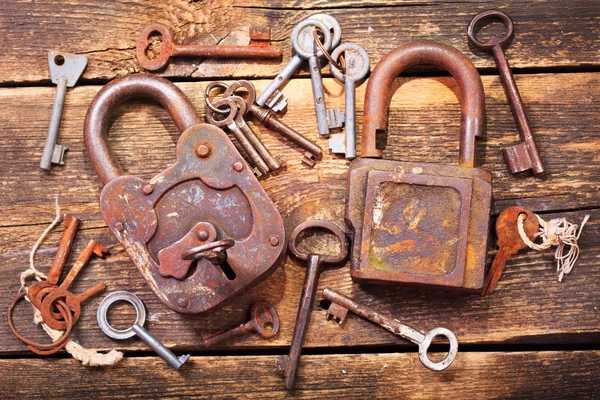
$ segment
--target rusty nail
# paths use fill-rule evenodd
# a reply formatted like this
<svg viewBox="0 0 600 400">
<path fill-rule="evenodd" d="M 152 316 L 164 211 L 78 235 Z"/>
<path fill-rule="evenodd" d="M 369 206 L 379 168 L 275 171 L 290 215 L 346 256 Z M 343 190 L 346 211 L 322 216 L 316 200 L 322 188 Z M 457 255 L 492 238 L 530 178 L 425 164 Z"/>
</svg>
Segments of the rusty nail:
<svg viewBox="0 0 600 400">
<path fill-rule="evenodd" d="M 244 166 L 242 162 L 240 161 L 238 161 L 233 164 L 233 169 L 238 172 L 241 172 L 244 168 Z"/>
<path fill-rule="evenodd" d="M 116 222 L 114 226 L 117 231 L 122 231 L 124 230 L 124 226 L 122 222 L 118 221 L 119 222 Z"/>
<path fill-rule="evenodd" d="M 210 145 L 206 143 L 201 143 L 196 149 L 196 153 L 198 157 L 203 158 L 209 157 L 211 153 L 211 149 Z"/>
<path fill-rule="evenodd" d="M 177 303 L 180 307 L 185 308 L 187 308 L 189 305 L 189 300 L 186 298 L 182 297 L 178 299 Z"/>
<path fill-rule="evenodd" d="M 153 185 L 149 184 L 148 184 L 144 186 L 142 190 L 145 195 L 150 195 L 153 191 L 154 190 Z"/>
<path fill-rule="evenodd" d="M 279 238 L 276 236 L 272 236 L 269 241 L 270 245 L 274 247 L 279 245 Z"/>
</svg>

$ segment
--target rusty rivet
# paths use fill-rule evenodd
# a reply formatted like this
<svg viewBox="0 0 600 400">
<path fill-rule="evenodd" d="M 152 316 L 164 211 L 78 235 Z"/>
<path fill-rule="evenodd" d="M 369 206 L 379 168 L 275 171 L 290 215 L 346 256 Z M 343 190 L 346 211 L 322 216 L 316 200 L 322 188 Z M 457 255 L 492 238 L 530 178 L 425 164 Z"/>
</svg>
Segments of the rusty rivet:
<svg viewBox="0 0 600 400">
<path fill-rule="evenodd" d="M 187 308 L 189 305 L 189 300 L 186 298 L 182 297 L 178 299 L 177 303 L 180 307 L 185 308 Z"/>
<path fill-rule="evenodd" d="M 201 158 L 205 158 L 209 157 L 212 151 L 210 145 L 207 143 L 202 143 L 196 148 L 196 152 L 197 156 Z"/>
<path fill-rule="evenodd" d="M 269 241 L 270 245 L 274 247 L 279 245 L 279 238 L 276 236 L 272 236 Z"/>
<path fill-rule="evenodd" d="M 244 168 L 244 164 L 240 161 L 233 163 L 233 169 L 238 172 L 241 172 Z"/>
<path fill-rule="evenodd" d="M 153 185 L 149 184 L 148 184 L 144 186 L 142 190 L 145 195 L 149 195 L 153 192 L 154 188 Z"/>
<path fill-rule="evenodd" d="M 115 223 L 114 228 L 118 231 L 122 231 L 124 230 L 124 226 L 122 222 L 119 221 Z"/>
<path fill-rule="evenodd" d="M 205 230 L 201 230 L 198 232 L 198 236 L 199 240 L 204 241 L 206 241 L 208 239 L 209 235 L 207 231 Z"/>
</svg>

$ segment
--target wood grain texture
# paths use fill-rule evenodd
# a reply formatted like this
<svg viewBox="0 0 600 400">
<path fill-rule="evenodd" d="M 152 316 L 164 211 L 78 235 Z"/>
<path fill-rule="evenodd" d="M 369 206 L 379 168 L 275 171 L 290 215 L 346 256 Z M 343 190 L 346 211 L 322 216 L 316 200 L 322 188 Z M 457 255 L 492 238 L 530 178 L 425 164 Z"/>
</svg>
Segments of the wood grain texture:
<svg viewBox="0 0 600 400">
<path fill-rule="evenodd" d="M 596 342 L 600 339 L 597 292 L 598 221 L 600 214 L 597 193 L 600 166 L 598 160 L 599 137 L 594 129 L 599 109 L 595 98 L 599 91 L 597 74 L 524 75 L 518 79 L 550 175 L 545 179 L 509 177 L 500 158 L 501 148 L 516 141 L 512 119 L 497 77 L 484 77 L 489 120 L 487 137 L 478 145 L 484 167 L 492 171 L 494 178 L 494 214 L 511 204 L 524 204 L 548 218 L 565 215 L 571 221 L 579 223 L 586 211 L 562 212 L 577 207 L 591 208 L 592 219 L 581 239 L 582 256 L 574 272 L 561 284 L 556 282 L 551 252 L 525 252 L 512 259 L 496 292 L 485 298 L 403 288 L 360 287 L 351 283 L 347 268 L 323 272 L 319 288 L 331 287 L 394 315 L 421 330 L 443 325 L 455 331 L 461 343 L 551 343 Z M 242 322 L 251 303 L 262 298 L 275 304 L 282 319 L 281 334 L 269 342 L 252 337 L 225 344 L 223 348 L 285 347 L 290 342 L 305 269 L 291 258 L 264 282 L 214 315 L 186 317 L 170 312 L 153 296 L 100 217 L 97 202 L 100 186 L 83 148 L 82 131 L 83 116 L 98 87 L 84 86 L 69 91 L 59 141 L 71 148 L 65 168 L 55 167 L 49 175 L 37 168 L 50 109 L 51 88 L 17 88 L 0 90 L 0 104 L 5 111 L 4 130 L 0 145 L 6 173 L 2 179 L 0 214 L 0 304 L 7 304 L 18 288 L 18 273 L 26 267 L 29 250 L 54 213 L 53 199 L 58 190 L 64 211 L 74 214 L 85 221 L 75 247 L 80 250 L 91 237 L 112 248 L 114 254 L 104 261 L 94 261 L 75 288 L 78 293 L 103 279 L 111 290 L 127 289 L 137 292 L 147 304 L 150 315 L 147 328 L 163 342 L 178 349 L 202 350 L 199 333 L 228 328 Z M 397 137 L 390 141 L 389 157 L 405 160 L 426 160 L 453 163 L 457 155 L 459 108 L 455 95 L 457 88 L 450 78 L 399 79 L 400 90 L 393 100 L 390 122 Z M 322 218 L 343 225 L 347 161 L 326 153 L 313 171 L 300 164 L 300 152 L 261 128 L 259 133 L 275 154 L 286 154 L 289 169 L 260 181 L 284 217 L 288 233 L 303 220 Z M 117 110 L 109 139 L 126 171 L 148 179 L 174 161 L 176 131 L 166 111 L 152 104 L 133 102 Z M 325 320 L 325 313 L 315 306 L 307 341 L 309 347 L 399 344 L 408 347 L 404 341 L 358 318 L 351 318 L 343 329 Z M 307 101 L 311 88 L 308 79 L 294 79 L 286 90 L 290 98 L 290 110 L 283 119 L 326 148 L 326 141 L 318 137 L 312 102 Z M 146 349 L 139 341 L 112 342 L 98 330 L 95 318 L 98 297 L 84 307 L 82 318 L 73 335 L 85 345 L 105 348 Z M 6 354 L 26 349 L 6 329 L 5 315 L 0 315 L 0 351 Z M 48 268 L 60 236 L 60 229 L 48 239 L 37 257 L 40 268 Z M 204 83 L 180 83 L 179 85 L 203 114 L 202 97 Z M 17 321 L 25 334 L 44 336 L 31 324 L 29 310 L 24 306 L 17 309 Z M 340 85 L 326 78 L 329 106 L 342 106 Z M 127 317 L 119 313 L 114 317 L 123 322 Z M 256 81 L 257 86 L 264 87 L 268 81 Z M 359 99 L 363 97 L 364 83 L 359 89 Z"/>
<path fill-rule="evenodd" d="M 420 364 L 415 353 L 393 354 L 329 355 L 302 356 L 295 391 L 285 391 L 276 371 L 276 356 L 218 357 L 193 357 L 177 373 L 157 357 L 128 358 L 113 368 L 85 368 L 72 359 L 33 360 L 27 359 L 0 360 L 0 392 L 3 398 L 94 398 L 98 399 L 197 398 L 225 399 L 238 398 L 280 399 L 285 398 L 321 399 L 342 397 L 346 399 L 377 398 L 425 399 L 429 398 L 510 399 L 531 399 L 594 398 L 600 388 L 600 374 L 597 365 L 600 360 L 600 351 L 575 352 L 460 353 L 453 365 L 445 371 L 438 373 L 427 370 Z M 44 390 L 49 380 L 61 383 Z"/>
<path fill-rule="evenodd" d="M 325 1 L 287 2 L 283 1 L 201 0 L 103 1 L 96 0 L 85 2 L 4 2 L 0 20 L 3 36 L 0 46 L 0 85 L 10 85 L 49 81 L 47 58 L 47 49 L 57 49 L 90 57 L 88 67 L 83 76 L 84 80 L 108 80 L 120 75 L 138 72 L 139 67 L 135 58 L 135 43 L 141 30 L 151 23 L 162 23 L 171 29 L 177 44 L 246 44 L 248 40 L 247 26 L 271 27 L 274 44 L 283 47 L 284 57 L 282 61 L 209 60 L 179 60 L 164 71 L 165 76 L 200 79 L 215 77 L 274 77 L 291 57 L 290 36 L 294 26 L 303 19 L 316 12 L 327 12 L 337 18 L 343 29 L 344 41 L 363 44 L 371 56 L 373 64 L 401 43 L 421 39 L 437 40 L 454 46 L 467 55 L 479 68 L 495 68 L 491 56 L 473 48 L 467 43 L 466 30 L 472 17 L 479 12 L 492 7 L 504 10 L 514 19 L 516 36 L 507 53 L 512 67 L 530 68 L 600 66 L 600 44 L 596 39 L 600 34 L 600 10 L 595 0 L 575 1 L 550 0 L 532 3 L 528 1 L 500 1 L 493 4 L 476 1 L 391 2 Z"/>
</svg>

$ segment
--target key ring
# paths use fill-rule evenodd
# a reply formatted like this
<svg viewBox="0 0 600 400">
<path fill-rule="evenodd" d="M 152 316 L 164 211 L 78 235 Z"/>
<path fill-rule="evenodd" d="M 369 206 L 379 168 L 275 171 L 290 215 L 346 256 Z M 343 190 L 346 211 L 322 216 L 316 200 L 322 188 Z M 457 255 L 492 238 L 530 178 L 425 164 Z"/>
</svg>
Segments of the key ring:
<svg viewBox="0 0 600 400">
<path fill-rule="evenodd" d="M 487 10 L 476 15 L 472 20 L 468 28 L 467 35 L 470 42 L 478 48 L 489 50 L 498 45 L 503 46 L 513 37 L 514 29 L 513 23 L 509 16 L 503 12 L 498 10 Z M 484 22 L 491 19 L 498 19 L 502 21 L 508 30 L 503 36 L 499 37 L 493 36 L 486 44 L 477 39 L 475 29 L 481 25 Z"/>
<path fill-rule="evenodd" d="M 204 102 L 208 109 L 215 113 L 219 113 L 224 114 L 228 113 L 231 109 L 228 107 L 220 108 L 215 106 L 210 100 L 210 93 L 213 89 L 218 88 L 225 90 L 228 88 L 228 85 L 223 82 L 212 82 L 205 88 L 205 93 Z"/>
<path fill-rule="evenodd" d="M 223 240 L 216 241 L 201 245 L 186 251 L 182 255 L 182 259 L 187 260 L 193 260 L 206 257 L 210 260 L 210 253 L 216 253 L 223 252 L 228 249 L 235 245 L 235 241 L 231 239 L 225 239 Z"/>
<path fill-rule="evenodd" d="M 424 340 L 419 344 L 418 351 L 420 361 L 424 366 L 433 371 L 440 371 L 444 370 L 450 366 L 456 357 L 458 349 L 458 342 L 454 333 L 446 328 L 438 327 L 429 331 L 424 334 Z M 436 362 L 431 360 L 428 355 L 428 351 L 433 339 L 438 336 L 441 336 L 447 338 L 449 343 L 449 350 L 446 356 L 440 361 Z"/>
<path fill-rule="evenodd" d="M 289 244 L 288 246 L 291 253 L 300 260 L 307 261 L 311 255 L 305 253 L 301 253 L 296 247 L 296 242 L 300 233 L 308 229 L 317 228 L 322 229 L 334 234 L 341 244 L 341 248 L 339 254 L 334 257 L 322 255 L 319 255 L 324 263 L 329 263 L 333 264 L 338 263 L 345 259 L 348 253 L 348 249 L 349 245 L 348 240 L 345 234 L 341 229 L 331 222 L 319 220 L 314 220 L 312 221 L 307 221 L 297 226 L 293 231 L 290 237 Z"/>
<path fill-rule="evenodd" d="M 316 26 L 312 31 L 315 42 L 330 64 L 335 68 L 339 70 L 344 74 L 346 70 L 344 60 L 341 64 L 334 60 L 327 50 L 325 48 L 319 37 L 317 32 L 321 32 Z M 343 60 L 343 56 L 339 59 Z"/>
<path fill-rule="evenodd" d="M 145 323 L 146 315 L 146 311 L 143 303 L 140 298 L 131 292 L 123 291 L 115 291 L 106 296 L 101 302 L 97 311 L 97 321 L 102 331 L 108 336 L 114 339 L 127 339 L 136 335 L 136 332 L 132 329 L 135 324 L 141 326 Z M 119 301 L 124 301 L 133 305 L 136 311 L 136 320 L 129 328 L 121 330 L 113 328 L 108 322 L 107 316 L 108 310 L 112 304 Z"/>
<path fill-rule="evenodd" d="M 56 304 L 67 324 L 66 330 L 62 336 L 56 341 L 50 344 L 41 344 L 26 338 L 19 333 L 16 329 L 13 322 L 13 311 L 18 302 L 26 296 L 26 292 L 24 290 L 14 298 L 9 307 L 7 313 L 7 320 L 9 327 L 13 333 L 19 340 L 28 345 L 28 348 L 33 352 L 40 355 L 49 355 L 57 352 L 64 347 L 67 343 L 73 326 L 72 315 L 69 308 L 67 306 L 62 300 L 58 300 Z"/>
</svg>

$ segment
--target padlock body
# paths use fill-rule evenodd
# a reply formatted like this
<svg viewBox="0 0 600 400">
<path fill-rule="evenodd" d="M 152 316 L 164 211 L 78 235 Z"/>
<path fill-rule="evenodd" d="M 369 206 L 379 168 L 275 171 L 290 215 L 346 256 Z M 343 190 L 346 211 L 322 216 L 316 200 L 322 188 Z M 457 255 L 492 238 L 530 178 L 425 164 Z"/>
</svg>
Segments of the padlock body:
<svg viewBox="0 0 600 400">
<path fill-rule="evenodd" d="M 492 187 L 491 173 L 483 169 L 427 163 L 414 163 L 375 159 L 360 158 L 353 161 L 349 167 L 346 206 L 346 218 L 353 241 L 351 261 L 351 277 L 356 282 L 391 284 L 402 283 L 420 285 L 434 285 L 442 288 L 478 291 L 483 287 L 484 280 Z"/>
<path fill-rule="evenodd" d="M 244 292 L 264 278 L 284 261 L 286 237 L 282 218 L 271 200 L 225 133 L 217 127 L 199 123 L 183 132 L 177 143 L 177 162 L 147 182 L 136 176 L 120 176 L 105 184 L 100 197 L 100 209 L 103 217 L 153 291 L 165 305 L 177 312 L 187 314 L 202 313 L 212 310 Z M 218 239 L 234 240 L 234 245 L 226 250 L 226 264 L 215 265 L 206 259 L 184 260 L 180 254 L 203 243 L 198 234 L 202 226 L 214 227 L 213 235 Z M 197 150 L 200 145 L 209 147 L 210 151 L 199 156 Z M 161 250 L 174 249 L 169 256 L 159 260 Z M 176 273 L 183 265 L 184 273 L 176 277 Z"/>
</svg>

